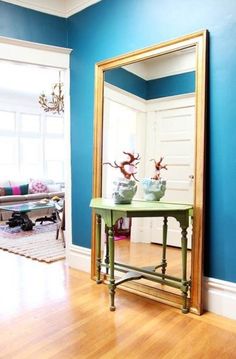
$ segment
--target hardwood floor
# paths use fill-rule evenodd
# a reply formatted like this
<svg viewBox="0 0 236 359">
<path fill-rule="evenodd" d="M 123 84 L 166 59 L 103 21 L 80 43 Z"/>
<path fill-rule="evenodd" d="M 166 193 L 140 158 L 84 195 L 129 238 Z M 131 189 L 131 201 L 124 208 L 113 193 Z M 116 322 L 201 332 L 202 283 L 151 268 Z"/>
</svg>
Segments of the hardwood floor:
<svg viewBox="0 0 236 359">
<path fill-rule="evenodd" d="M 109 312 L 108 288 L 104 285 L 96 285 L 87 274 L 68 268 L 63 261 L 50 264 L 41 263 L 6 252 L 0 251 L 0 281 L 1 285 L 0 306 L 0 359 L 45 359 L 50 358 L 59 359 L 82 358 L 126 359 L 145 358 L 150 359 L 199 358 L 236 358 L 236 322 L 208 313 L 200 317 L 189 314 L 185 315 L 181 314 L 179 310 L 132 294 L 118 289 L 116 298 L 117 312 Z"/>
<path fill-rule="evenodd" d="M 123 239 L 115 242 L 115 250 L 116 260 L 124 263 L 136 266 L 143 266 L 160 264 L 162 256 L 162 245 L 155 244 L 151 243 L 136 243 L 132 242 L 128 239 Z M 167 246 L 167 259 L 168 263 L 167 270 L 169 275 L 181 275 L 181 249 Z M 190 277 L 191 269 L 191 250 L 188 250 L 188 266 L 187 264 L 188 277 Z"/>
<path fill-rule="evenodd" d="M 139 267 L 161 264 L 162 252 L 162 245 L 151 243 L 137 243 L 133 242 L 128 239 L 124 239 L 115 241 L 115 261 Z M 167 274 L 172 276 L 181 277 L 182 260 L 181 255 L 181 249 L 167 246 Z M 167 292 L 174 293 L 180 296 L 180 290 L 169 286 L 164 286 L 160 284 L 142 279 L 137 282 L 142 283 L 154 288 L 158 288 Z M 187 257 L 187 278 L 190 278 L 191 272 L 191 250 L 188 250 Z"/>
</svg>

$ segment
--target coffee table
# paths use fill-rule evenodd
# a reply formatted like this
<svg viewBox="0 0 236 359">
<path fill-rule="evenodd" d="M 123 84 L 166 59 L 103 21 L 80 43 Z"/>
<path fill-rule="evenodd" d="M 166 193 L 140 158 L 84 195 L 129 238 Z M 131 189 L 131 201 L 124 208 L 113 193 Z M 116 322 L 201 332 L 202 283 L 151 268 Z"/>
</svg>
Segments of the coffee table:
<svg viewBox="0 0 236 359">
<path fill-rule="evenodd" d="M 11 217 L 6 223 L 11 227 L 21 226 L 21 229 L 25 231 L 32 230 L 34 225 L 36 224 L 32 222 L 32 220 L 28 217 L 28 213 L 39 209 L 51 208 L 55 208 L 55 206 L 54 202 L 45 203 L 37 202 L 30 202 L 28 203 L 12 205 L 0 206 L 0 210 L 10 211 L 13 212 Z"/>
</svg>

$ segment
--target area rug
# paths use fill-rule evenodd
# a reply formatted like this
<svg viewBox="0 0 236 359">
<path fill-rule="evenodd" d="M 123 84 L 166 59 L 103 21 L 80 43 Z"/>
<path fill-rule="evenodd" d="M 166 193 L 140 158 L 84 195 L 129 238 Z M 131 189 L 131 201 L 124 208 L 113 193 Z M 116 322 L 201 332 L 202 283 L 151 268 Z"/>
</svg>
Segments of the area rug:
<svg viewBox="0 0 236 359">
<path fill-rule="evenodd" d="M 57 225 L 53 223 L 54 224 L 50 224 L 36 225 L 32 231 L 22 231 L 20 227 L 9 228 L 8 226 L 4 225 L 0 225 L 0 249 L 6 250 L 9 252 L 21 255 L 32 259 L 49 263 L 52 262 L 66 258 L 65 257 L 65 249 L 63 245 L 63 241 L 60 239 L 56 240 L 56 231 Z"/>
<path fill-rule="evenodd" d="M 43 224 L 42 225 L 38 224 L 34 226 L 32 230 L 28 231 L 22 231 L 22 230 L 20 226 L 12 227 L 8 227 L 10 226 L 4 224 L 0 225 L 0 237 L 9 238 L 20 238 L 30 236 L 37 234 L 48 232 L 55 232 L 57 227 L 56 223 L 47 222 Z"/>
</svg>

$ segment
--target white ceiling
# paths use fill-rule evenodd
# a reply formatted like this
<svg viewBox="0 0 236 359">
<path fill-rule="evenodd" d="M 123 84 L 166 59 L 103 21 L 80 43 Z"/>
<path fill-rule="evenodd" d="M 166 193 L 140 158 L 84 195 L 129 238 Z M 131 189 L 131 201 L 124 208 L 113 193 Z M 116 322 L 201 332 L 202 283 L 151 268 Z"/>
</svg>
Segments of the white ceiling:
<svg viewBox="0 0 236 359">
<path fill-rule="evenodd" d="M 147 81 L 150 80 L 183 73 L 189 72 L 195 70 L 195 63 L 196 59 L 195 52 L 195 48 L 189 48 L 173 52 L 174 53 L 167 54 L 149 59 L 125 66 L 124 67 L 126 70 L 133 73 Z"/>
<path fill-rule="evenodd" d="M 6 2 L 35 10 L 54 15 L 67 18 L 68 17 L 102 0 L 2 0 Z"/>
</svg>

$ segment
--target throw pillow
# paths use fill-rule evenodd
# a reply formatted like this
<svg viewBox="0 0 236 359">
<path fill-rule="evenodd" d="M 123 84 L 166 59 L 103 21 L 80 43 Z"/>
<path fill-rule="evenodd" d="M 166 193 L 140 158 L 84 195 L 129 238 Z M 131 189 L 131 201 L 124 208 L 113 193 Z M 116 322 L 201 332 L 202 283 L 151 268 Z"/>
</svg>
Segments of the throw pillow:
<svg viewBox="0 0 236 359">
<path fill-rule="evenodd" d="M 32 180 L 30 183 L 30 193 L 44 193 L 48 191 L 47 189 L 47 185 L 45 183 L 40 180 Z"/>
<path fill-rule="evenodd" d="M 0 194 L 1 196 L 14 195 L 23 195 L 28 194 L 28 192 L 29 184 L 22 184 L 24 185 L 14 186 L 4 187 L 0 187 Z"/>
<path fill-rule="evenodd" d="M 0 187 L 0 196 L 5 196 L 5 191 L 4 187 Z"/>
</svg>

